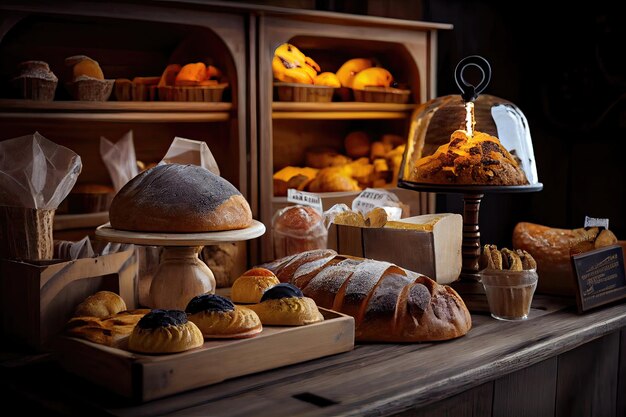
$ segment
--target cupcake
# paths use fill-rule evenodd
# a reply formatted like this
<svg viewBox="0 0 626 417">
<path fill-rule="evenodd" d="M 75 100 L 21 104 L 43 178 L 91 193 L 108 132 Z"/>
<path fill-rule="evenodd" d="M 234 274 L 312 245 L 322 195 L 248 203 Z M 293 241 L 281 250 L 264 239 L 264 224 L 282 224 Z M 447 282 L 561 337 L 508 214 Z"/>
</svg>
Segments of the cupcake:
<svg viewBox="0 0 626 417">
<path fill-rule="evenodd" d="M 54 98 L 56 87 L 58 83 L 58 79 L 50 69 L 48 63 L 41 61 L 26 61 L 19 64 L 18 69 L 18 75 L 11 80 L 13 86 L 19 98 L 42 101 L 52 101 Z"/>
<path fill-rule="evenodd" d="M 107 101 L 112 93 L 113 87 L 115 80 L 110 80 L 104 79 L 104 75 L 100 67 L 98 62 L 84 55 L 78 55 L 69 57 L 65 59 L 65 64 L 72 69 L 72 81 L 66 84 L 70 93 L 75 100 L 86 101 Z"/>
</svg>

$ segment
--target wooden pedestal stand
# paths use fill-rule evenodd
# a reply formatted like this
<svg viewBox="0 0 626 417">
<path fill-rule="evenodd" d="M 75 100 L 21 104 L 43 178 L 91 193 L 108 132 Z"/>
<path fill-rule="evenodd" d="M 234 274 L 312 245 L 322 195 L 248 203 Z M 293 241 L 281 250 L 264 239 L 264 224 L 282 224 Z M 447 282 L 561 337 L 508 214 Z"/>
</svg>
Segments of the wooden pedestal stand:
<svg viewBox="0 0 626 417">
<path fill-rule="evenodd" d="M 484 290 L 479 277 L 479 260 L 481 252 L 479 217 L 480 203 L 486 193 L 519 193 L 540 191 L 543 187 L 542 182 L 530 185 L 516 186 L 458 185 L 445 185 L 418 183 L 402 180 L 398 182 L 399 187 L 419 191 L 450 193 L 458 193 L 463 194 L 464 205 L 463 218 L 462 265 L 461 273 L 458 280 L 450 284 L 462 297 L 471 312 L 489 312 L 488 306 Z"/>
<path fill-rule="evenodd" d="M 205 293 L 214 293 L 216 285 L 214 276 L 210 269 L 197 257 L 202 246 L 253 239 L 264 234 L 265 226 L 254 219 L 252 225 L 246 229 L 203 233 L 162 233 L 132 232 L 113 229 L 109 223 L 96 228 L 96 236 L 104 240 L 115 242 L 164 247 L 160 263 L 154 276 L 150 290 L 151 307 L 155 308 L 184 310 L 188 303 L 194 296 Z"/>
</svg>

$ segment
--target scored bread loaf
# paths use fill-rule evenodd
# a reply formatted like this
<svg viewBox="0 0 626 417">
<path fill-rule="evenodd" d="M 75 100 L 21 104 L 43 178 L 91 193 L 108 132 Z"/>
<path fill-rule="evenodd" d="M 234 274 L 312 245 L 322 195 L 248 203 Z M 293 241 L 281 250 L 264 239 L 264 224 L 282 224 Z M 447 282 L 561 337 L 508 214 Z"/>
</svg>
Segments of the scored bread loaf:
<svg viewBox="0 0 626 417">
<path fill-rule="evenodd" d="M 358 341 L 412 342 L 440 341 L 460 337 L 471 329 L 471 317 L 462 299 L 452 288 L 438 284 L 426 276 L 404 269 L 390 263 L 360 258 L 342 256 L 328 249 L 310 251 L 277 260 L 263 266 L 274 272 L 281 282 L 289 282 L 300 288 L 305 296 L 313 299 L 318 306 L 341 312 L 355 317 L 356 337 Z"/>
</svg>

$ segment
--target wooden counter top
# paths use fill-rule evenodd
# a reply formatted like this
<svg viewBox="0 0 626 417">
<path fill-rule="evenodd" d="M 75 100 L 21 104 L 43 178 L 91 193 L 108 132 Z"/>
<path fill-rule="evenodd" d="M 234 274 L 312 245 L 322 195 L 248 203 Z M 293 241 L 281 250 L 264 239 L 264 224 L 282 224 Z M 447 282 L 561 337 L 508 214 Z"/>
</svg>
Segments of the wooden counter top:
<svg viewBox="0 0 626 417">
<path fill-rule="evenodd" d="M 45 393 L 47 402 L 50 396 L 62 404 L 72 404 L 70 411 L 77 409 L 120 416 L 182 415 L 240 416 L 283 415 L 287 416 L 348 415 L 361 416 L 394 414 L 421 407 L 484 386 L 488 382 L 547 361 L 560 355 L 607 335 L 616 340 L 623 358 L 626 348 L 626 303 L 610 306 L 578 316 L 574 307 L 568 307 L 562 300 L 536 295 L 529 320 L 521 322 L 502 322 L 485 315 L 473 315 L 473 328 L 466 336 L 452 341 L 430 344 L 358 344 L 354 351 L 235 379 L 171 397 L 139 405 L 132 405 L 62 372 L 54 376 L 47 372 L 38 372 L 39 394 L 31 394 L 31 398 Z M 626 376 L 626 363 L 616 360 L 612 369 L 622 377 Z M 18 391 L 24 389 L 13 375 L 9 384 Z M 7 385 L 7 369 L 2 369 L 2 384 Z M 525 389 L 545 390 L 550 388 L 529 386 Z M 38 366 L 56 369 L 53 364 Z M 30 379 L 29 390 L 35 390 Z M 490 395 L 490 388 L 483 391 Z"/>
</svg>

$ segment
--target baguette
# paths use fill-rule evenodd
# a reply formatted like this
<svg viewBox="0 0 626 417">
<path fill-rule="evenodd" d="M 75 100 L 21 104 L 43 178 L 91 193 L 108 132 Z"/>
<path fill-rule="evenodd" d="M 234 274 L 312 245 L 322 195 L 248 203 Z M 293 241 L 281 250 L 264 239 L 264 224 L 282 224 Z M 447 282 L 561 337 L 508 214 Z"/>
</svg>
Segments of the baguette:
<svg viewBox="0 0 626 417">
<path fill-rule="evenodd" d="M 465 335 L 471 329 L 471 317 L 462 299 L 452 288 L 440 285 L 426 276 L 406 270 L 390 263 L 340 255 L 330 250 L 315 250 L 280 259 L 263 266 L 273 271 L 282 282 L 290 282 L 300 288 L 305 296 L 313 299 L 318 306 L 335 310 L 353 316 L 355 320 L 355 335 L 357 341 L 403 342 L 423 342 L 447 340 Z"/>
</svg>

